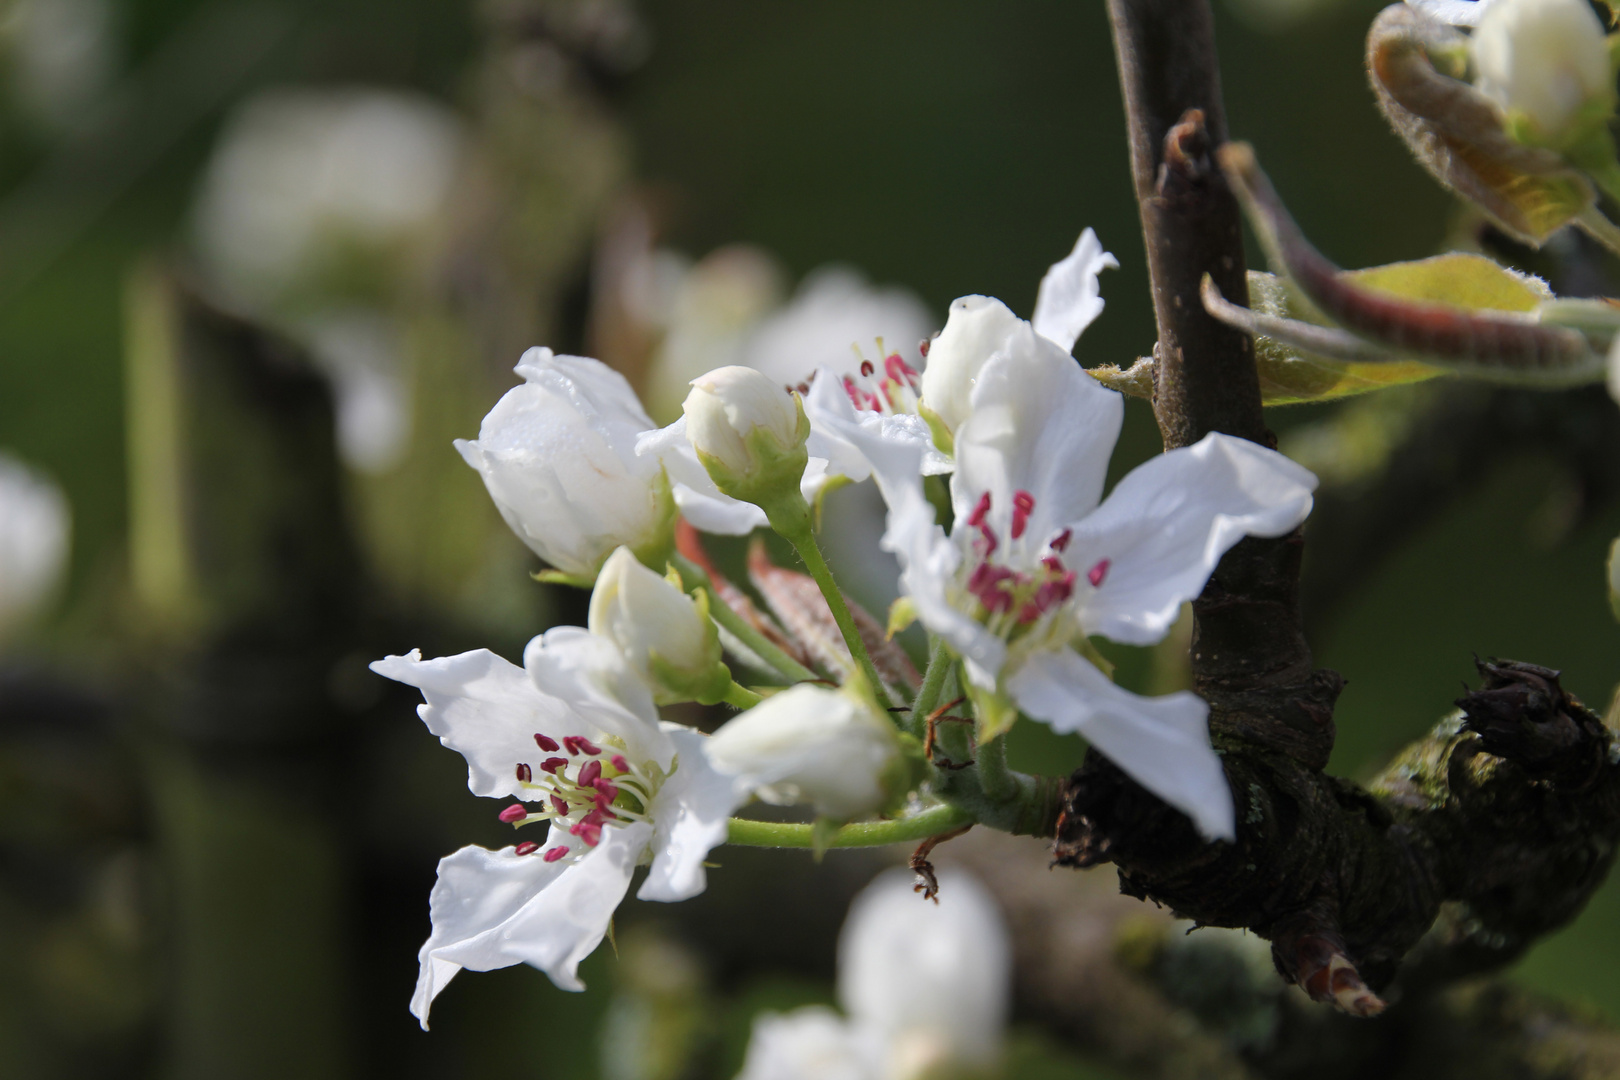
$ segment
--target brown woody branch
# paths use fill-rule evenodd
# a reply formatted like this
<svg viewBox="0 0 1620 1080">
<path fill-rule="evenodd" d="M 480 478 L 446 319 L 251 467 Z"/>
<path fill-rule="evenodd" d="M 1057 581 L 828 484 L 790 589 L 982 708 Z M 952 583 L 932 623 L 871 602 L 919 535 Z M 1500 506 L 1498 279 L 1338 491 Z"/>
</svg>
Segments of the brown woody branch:
<svg viewBox="0 0 1620 1080">
<path fill-rule="evenodd" d="M 1236 843 L 1204 843 L 1187 821 L 1095 753 L 1067 783 L 1055 852 L 1069 866 L 1115 863 L 1123 892 L 1159 902 L 1203 925 L 1250 928 L 1270 940 L 1278 970 L 1317 998 L 1359 1016 L 1375 1015 L 1403 957 L 1424 940 L 1413 984 L 1437 982 L 1504 964 L 1537 936 L 1571 919 L 1605 875 L 1620 837 L 1620 771 L 1609 761 L 1610 733 L 1558 685 L 1556 674 L 1527 664 L 1482 665 L 1485 687 L 1462 702 L 1465 713 L 1410 750 L 1371 792 L 1323 773 L 1334 741 L 1333 706 L 1343 682 L 1335 672 L 1313 669 L 1298 602 L 1301 535 L 1243 542 L 1230 551 L 1195 604 L 1192 668 L 1197 691 L 1210 703 L 1210 729 L 1237 805 Z M 1273 445 L 1264 425 L 1250 341 L 1207 316 L 1198 300 L 1200 278 L 1210 273 L 1226 296 L 1246 295 L 1237 205 L 1210 156 L 1225 133 L 1207 0 L 1109 0 L 1131 134 L 1131 148 L 1159 329 L 1154 408 L 1167 447 L 1185 446 L 1214 430 Z M 1449 917 L 1425 940 L 1444 904 Z"/>
</svg>

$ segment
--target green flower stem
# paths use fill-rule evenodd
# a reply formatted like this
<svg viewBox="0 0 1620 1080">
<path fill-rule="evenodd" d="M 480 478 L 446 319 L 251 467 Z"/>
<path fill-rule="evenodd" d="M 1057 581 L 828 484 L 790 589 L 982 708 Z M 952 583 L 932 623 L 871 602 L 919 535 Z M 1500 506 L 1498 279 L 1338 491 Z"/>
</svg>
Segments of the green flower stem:
<svg viewBox="0 0 1620 1080">
<path fill-rule="evenodd" d="M 764 699 L 761 695 L 733 682 L 722 699 L 725 702 L 741 710 L 747 710 L 760 703 Z"/>
<path fill-rule="evenodd" d="M 865 847 L 923 840 L 961 827 L 976 821 L 970 813 L 951 805 L 941 805 L 912 816 L 893 820 L 846 825 L 833 834 L 828 847 Z M 766 822 L 732 818 L 728 827 L 728 843 L 741 846 L 813 849 L 812 825 Z"/>
<path fill-rule="evenodd" d="M 924 724 L 927 718 L 939 705 L 942 698 L 942 690 L 951 670 L 953 660 L 943 639 L 931 634 L 928 664 L 916 697 L 912 705 L 908 727 L 910 733 L 919 738 L 924 737 Z"/>
<path fill-rule="evenodd" d="M 772 507 L 764 507 L 773 528 L 793 545 L 824 597 L 852 656 L 875 693 L 896 704 L 886 682 L 876 670 L 841 592 L 819 549 L 811 524 L 807 506 L 803 513 L 772 513 Z M 804 501 L 795 494 L 802 507 Z"/>
<path fill-rule="evenodd" d="M 719 598 L 708 575 L 701 567 L 677 553 L 672 559 L 687 587 L 701 587 L 708 591 L 710 614 L 714 621 L 740 641 L 788 682 L 817 681 L 821 678 L 818 674 L 801 664 L 752 626 Z"/>
<path fill-rule="evenodd" d="M 989 799 L 1004 800 L 1017 797 L 1018 785 L 1014 774 L 1009 770 L 1006 759 L 1006 737 L 1002 735 L 986 741 L 980 742 L 976 749 L 976 761 L 978 777 L 981 789 Z"/>
</svg>

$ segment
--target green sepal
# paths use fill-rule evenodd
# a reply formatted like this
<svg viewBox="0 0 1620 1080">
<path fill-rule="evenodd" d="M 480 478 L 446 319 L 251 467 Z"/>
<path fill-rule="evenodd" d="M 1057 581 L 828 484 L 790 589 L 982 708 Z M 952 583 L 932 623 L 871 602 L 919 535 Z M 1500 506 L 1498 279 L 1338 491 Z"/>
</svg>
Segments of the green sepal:
<svg viewBox="0 0 1620 1080">
<path fill-rule="evenodd" d="M 891 640 L 898 634 L 910 627 L 918 618 L 915 602 L 909 595 L 902 595 L 891 604 L 887 618 L 886 639 Z"/>
<path fill-rule="evenodd" d="M 963 680 L 968 696 L 973 705 L 976 719 L 976 739 L 980 745 L 1000 736 L 1011 728 L 1019 715 L 1016 704 L 1000 690 L 988 691 L 976 685 L 970 680 Z"/>
<path fill-rule="evenodd" d="M 653 488 L 653 495 L 658 508 L 658 525 L 648 540 L 641 544 L 631 546 L 631 552 L 645 566 L 657 572 L 664 572 L 675 552 L 675 529 L 678 513 L 667 471 L 661 466 Z"/>
<path fill-rule="evenodd" d="M 677 667 L 664 659 L 656 649 L 648 652 L 648 666 L 658 685 L 654 692 L 654 700 L 660 704 L 672 704 L 693 700 L 705 705 L 714 705 L 724 700 L 733 682 L 732 672 L 723 662 L 717 661 L 708 669 L 696 672 Z"/>
<path fill-rule="evenodd" d="M 595 582 L 594 578 L 590 578 L 554 569 L 544 569 L 532 573 L 531 576 L 535 581 L 546 584 L 558 584 L 590 590 L 594 588 Z"/>
<path fill-rule="evenodd" d="M 811 831 L 811 849 L 813 858 L 817 863 L 821 862 L 825 854 L 844 823 L 833 818 L 825 816 L 818 816 L 813 823 Z"/>
<path fill-rule="evenodd" d="M 918 413 L 926 422 L 930 430 L 935 447 L 943 454 L 954 458 L 954 435 L 941 417 L 924 403 L 918 402 Z"/>
<path fill-rule="evenodd" d="M 848 477 L 841 474 L 836 474 L 828 476 L 817 491 L 812 505 L 813 525 L 815 531 L 820 532 L 822 524 L 822 514 L 824 502 L 828 494 L 843 487 L 851 485 L 853 481 Z"/>
</svg>

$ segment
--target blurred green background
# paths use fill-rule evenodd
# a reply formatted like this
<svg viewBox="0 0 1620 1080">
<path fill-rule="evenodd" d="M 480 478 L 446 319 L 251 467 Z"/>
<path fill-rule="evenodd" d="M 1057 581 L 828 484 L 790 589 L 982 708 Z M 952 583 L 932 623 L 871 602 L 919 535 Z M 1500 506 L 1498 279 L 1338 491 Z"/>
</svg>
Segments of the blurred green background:
<svg viewBox="0 0 1620 1080">
<path fill-rule="evenodd" d="M 525 343 L 585 348 L 591 239 L 615 186 L 633 186 L 658 207 L 665 243 L 696 256 L 740 240 L 772 251 L 795 276 L 834 260 L 913 289 L 939 314 L 960 293 L 988 292 L 1029 313 L 1042 270 L 1089 224 L 1122 264 L 1102 280 L 1108 310 L 1076 350 L 1084 363 L 1126 363 L 1152 348 L 1153 330 L 1110 43 L 1101 5 L 1044 2 L 756 4 L 733 0 L 655 0 L 632 9 L 644 32 L 626 54 L 601 61 L 561 24 L 537 33 L 575 63 L 566 90 L 513 121 L 521 5 L 419 0 L 206 4 L 187 0 L 117 0 L 104 79 L 77 116 L 47 124 L 14 93 L 0 122 L 0 446 L 55 477 L 74 508 L 71 574 L 51 612 L 0 654 L 17 691 L 5 698 L 0 853 L 0 1076 L 596 1075 L 595 1029 L 618 975 L 603 953 L 585 965 L 590 994 L 563 996 L 527 968 L 461 978 L 439 1003 L 430 1037 L 406 1014 L 435 859 L 465 842 L 497 842 L 495 822 L 463 789 L 461 763 L 422 733 L 405 694 L 371 684 L 356 665 L 387 652 L 493 647 L 510 657 L 550 619 L 581 619 L 580 601 L 528 583 L 526 553 L 499 539 L 477 477 L 456 460 L 447 437 L 472 434 Z M 501 252 L 536 314 L 483 336 L 467 305 L 413 314 L 412 348 L 477 354 L 458 414 L 423 432 L 433 482 L 404 493 L 348 479 L 361 548 L 434 533 L 350 603 L 348 630 L 306 613 L 293 629 L 221 645 L 178 616 L 166 623 L 130 584 L 126 384 L 130 273 L 146 259 L 187 261 L 189 217 L 214 140 L 233 106 L 263 88 L 289 85 L 410 87 L 457 109 L 541 209 L 527 250 Z M 1453 492 L 1418 530 L 1395 532 L 1314 626 L 1319 662 L 1346 675 L 1334 770 L 1362 777 L 1447 711 L 1477 652 L 1548 664 L 1599 709 L 1620 677 L 1620 630 L 1607 610 L 1602 563 L 1620 521 L 1613 499 L 1572 506 L 1565 466 L 1530 446 Z M 1307 233 L 1340 265 L 1356 267 L 1433 253 L 1451 229 L 1455 209 L 1385 128 L 1364 81 L 1361 40 L 1376 1 L 1277 8 L 1216 6 L 1231 132 L 1252 142 Z M 678 911 L 631 903 L 622 921 L 663 920 L 707 958 L 734 1065 L 752 1006 L 829 999 L 832 939 L 846 899 L 876 863 L 724 851 L 711 893 Z M 1612 882 L 1574 926 L 1537 948 L 1517 976 L 1620 1017 L 1620 892 Z M 241 693 L 276 681 L 279 659 L 330 631 L 329 714 L 278 715 L 273 696 L 188 727 L 194 683 Z M 761 920 L 778 901 L 803 917 L 798 932 L 764 953 L 728 952 L 723 927 Z M 1079 748 L 1020 727 L 1017 755 L 1051 773 L 1073 765 Z M 1159 448 L 1148 409 L 1132 401 L 1115 475 Z M 434 544 L 500 570 L 447 585 L 432 579 Z M 1278 433 L 1332 421 L 1326 406 L 1271 414 Z M 265 661 L 254 682 L 229 680 L 231 648 Z M 1147 658 L 1121 654 L 1123 680 L 1146 685 Z M 1079 1068 L 1034 1050 L 1025 1074 Z M 238 715 L 263 713 L 264 736 L 233 730 Z"/>
</svg>

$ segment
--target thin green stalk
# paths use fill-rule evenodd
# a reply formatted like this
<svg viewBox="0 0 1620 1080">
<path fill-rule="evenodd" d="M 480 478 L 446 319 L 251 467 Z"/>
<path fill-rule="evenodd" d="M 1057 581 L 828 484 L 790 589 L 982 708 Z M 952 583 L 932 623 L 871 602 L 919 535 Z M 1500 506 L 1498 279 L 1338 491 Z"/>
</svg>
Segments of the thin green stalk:
<svg viewBox="0 0 1620 1080">
<path fill-rule="evenodd" d="M 924 735 L 923 726 L 927 718 L 938 706 L 941 700 L 943 687 L 949 675 L 953 660 L 942 637 L 931 635 L 928 663 L 920 687 L 911 707 L 909 729 L 912 734 L 920 738 Z"/>
<path fill-rule="evenodd" d="M 832 835 L 827 847 L 864 847 L 919 841 L 975 822 L 971 814 L 952 805 L 941 805 L 913 816 L 894 820 L 846 825 Z M 765 822 L 731 818 L 728 827 L 728 843 L 740 846 L 813 849 L 812 825 Z"/>
<path fill-rule="evenodd" d="M 704 588 L 709 593 L 709 611 L 714 621 L 735 637 L 786 680 L 791 682 L 817 681 L 822 677 L 800 663 L 771 641 L 734 611 L 716 595 L 710 577 L 701 567 L 677 553 L 672 559 L 688 588 L 695 586 Z"/>
<path fill-rule="evenodd" d="M 853 658 L 875 692 L 895 702 L 886 682 L 877 671 L 841 592 L 822 555 L 806 515 L 801 527 L 798 522 L 772 521 L 773 527 L 793 545 L 824 597 Z"/>
<path fill-rule="evenodd" d="M 749 709 L 758 704 L 764 699 L 761 695 L 750 690 L 733 681 L 722 700 L 725 702 L 741 710 Z"/>
</svg>

